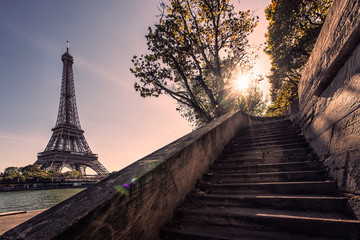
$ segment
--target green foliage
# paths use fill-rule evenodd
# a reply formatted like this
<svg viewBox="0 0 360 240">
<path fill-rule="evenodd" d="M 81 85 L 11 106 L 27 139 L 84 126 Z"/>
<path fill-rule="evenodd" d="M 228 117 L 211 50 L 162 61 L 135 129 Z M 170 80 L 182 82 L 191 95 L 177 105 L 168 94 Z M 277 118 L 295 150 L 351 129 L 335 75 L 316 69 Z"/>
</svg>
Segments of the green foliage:
<svg viewBox="0 0 360 240">
<path fill-rule="evenodd" d="M 266 111 L 265 116 L 271 117 L 272 116 L 282 116 L 287 114 L 288 108 L 290 103 L 293 102 L 298 99 L 297 90 L 297 86 L 294 86 L 296 85 L 289 83 L 285 83 L 278 93 L 276 98 L 272 105 L 267 107 Z"/>
<path fill-rule="evenodd" d="M 62 173 L 57 172 L 52 170 L 51 171 L 41 170 L 37 164 L 27 165 L 28 166 L 17 168 L 19 167 L 9 167 L 5 169 L 4 174 L 1 174 L 0 178 L 0 182 L 4 183 L 27 182 L 37 182 L 52 181 L 55 179 L 59 180 L 66 178 L 77 178 L 81 176 L 81 172 L 75 170 Z"/>
<path fill-rule="evenodd" d="M 269 22 L 268 31 L 266 35 L 267 39 L 267 43 L 265 51 L 270 57 L 272 65 L 270 74 L 268 78 L 271 85 L 271 97 L 273 104 L 267 110 L 267 115 L 274 116 L 285 113 L 284 107 L 294 100 L 298 100 L 297 92 L 297 88 L 301 75 L 303 69 L 310 55 L 332 2 L 332 0 L 272 0 L 271 4 L 265 10 L 266 17 Z"/>
<path fill-rule="evenodd" d="M 42 171 L 39 167 L 38 165 L 34 164 L 30 165 L 28 165 L 24 167 L 20 168 L 20 171 L 27 181 L 32 181 L 36 182 L 37 181 L 41 181 L 48 180 L 49 178 L 47 172 Z"/>
<path fill-rule="evenodd" d="M 30 164 L 32 165 L 28 165 L 24 167 L 19 168 L 20 172 L 24 174 L 29 173 L 36 172 L 40 172 L 42 171 L 38 165 L 36 164 Z"/>
<path fill-rule="evenodd" d="M 245 70 L 251 68 L 251 57 L 248 53 L 248 42 L 247 37 L 253 30 L 257 24 L 257 18 L 249 11 L 235 12 L 234 7 L 229 0 L 170 0 L 165 13 L 154 27 L 149 27 L 146 37 L 149 53 L 140 56 L 134 56 L 132 60 L 134 67 L 129 70 L 140 80 L 134 84 L 135 90 L 139 92 L 141 97 L 158 97 L 163 94 L 167 94 L 177 101 L 179 105 L 177 109 L 181 114 L 196 126 L 200 126 L 225 113 L 234 108 L 234 98 L 229 97 L 230 91 L 229 86 L 239 68 Z"/>
<path fill-rule="evenodd" d="M 15 173 L 19 172 L 19 168 L 17 167 L 7 167 L 9 168 L 5 168 L 4 173 L 5 174 L 12 172 L 17 172 Z"/>
<path fill-rule="evenodd" d="M 6 171 L 2 177 L 2 182 L 23 182 L 25 181 L 25 177 L 19 172 L 12 171 L 8 172 L 10 171 L 7 172 Z"/>
<path fill-rule="evenodd" d="M 80 171 L 72 170 L 74 171 L 68 171 L 64 173 L 60 174 L 65 178 L 77 178 L 81 176 L 81 175 Z"/>
<path fill-rule="evenodd" d="M 250 86 L 246 89 L 245 93 L 241 94 L 239 98 L 238 99 L 238 108 L 242 110 L 250 115 L 257 116 L 261 116 L 263 115 L 266 108 L 266 101 L 264 101 L 263 94 L 259 86 L 259 82 L 255 80 L 252 80 L 249 85 Z"/>
<path fill-rule="evenodd" d="M 4 182 L 23 182 L 25 178 L 22 175 L 19 171 L 19 168 L 17 167 L 9 167 L 4 170 L 4 174 L 0 177 L 2 178 L 1 181 Z"/>
</svg>

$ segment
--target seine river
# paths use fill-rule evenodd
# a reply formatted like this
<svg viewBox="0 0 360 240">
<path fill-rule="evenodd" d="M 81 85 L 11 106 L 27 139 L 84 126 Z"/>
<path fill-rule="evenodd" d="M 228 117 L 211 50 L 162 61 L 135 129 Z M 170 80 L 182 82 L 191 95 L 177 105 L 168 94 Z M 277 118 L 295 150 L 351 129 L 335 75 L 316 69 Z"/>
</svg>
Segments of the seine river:
<svg viewBox="0 0 360 240">
<path fill-rule="evenodd" d="M 0 213 L 15 211 L 25 211 L 49 208 L 63 201 L 81 191 L 86 188 L 70 188 L 68 189 L 60 189 L 38 190 L 19 191 L 7 192 L 0 192 Z"/>
</svg>

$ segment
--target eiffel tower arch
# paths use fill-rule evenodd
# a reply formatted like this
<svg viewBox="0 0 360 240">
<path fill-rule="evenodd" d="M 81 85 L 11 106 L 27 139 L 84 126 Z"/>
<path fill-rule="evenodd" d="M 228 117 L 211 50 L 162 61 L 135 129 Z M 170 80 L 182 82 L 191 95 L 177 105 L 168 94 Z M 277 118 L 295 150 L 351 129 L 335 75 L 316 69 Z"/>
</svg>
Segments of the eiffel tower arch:
<svg viewBox="0 0 360 240">
<path fill-rule="evenodd" d="M 70 169 L 79 171 L 83 174 L 85 174 L 85 169 L 88 167 L 94 170 L 98 175 L 103 177 L 109 174 L 108 170 L 99 162 L 97 154 L 93 154 L 84 136 L 84 132 L 81 128 L 76 103 L 74 80 L 72 66 L 74 62 L 73 57 L 69 52 L 69 45 L 67 45 L 67 49 L 61 58 L 63 65 L 62 81 L 59 107 L 57 119 L 55 127 L 52 129 L 53 133 L 44 151 L 37 154 L 37 160 L 35 164 L 39 165 L 41 169 L 52 170 L 59 172 L 65 167 Z"/>
</svg>

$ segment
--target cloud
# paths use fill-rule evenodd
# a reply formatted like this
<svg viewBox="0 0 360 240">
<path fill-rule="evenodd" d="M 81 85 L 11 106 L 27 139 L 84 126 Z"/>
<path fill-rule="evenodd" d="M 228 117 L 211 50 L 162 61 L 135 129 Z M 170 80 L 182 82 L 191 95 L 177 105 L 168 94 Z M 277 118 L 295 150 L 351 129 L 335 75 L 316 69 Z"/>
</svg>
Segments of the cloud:
<svg viewBox="0 0 360 240">
<path fill-rule="evenodd" d="M 43 144 L 43 139 L 40 139 L 34 138 L 30 136 L 14 134 L 12 133 L 0 132 L 0 140 L 11 141 L 29 142 L 30 143 L 39 143 Z"/>
<path fill-rule="evenodd" d="M 35 47 L 44 51 L 51 56 L 57 56 L 58 54 L 58 47 L 50 41 L 40 36 L 35 35 L 27 29 L 22 28 L 21 26 L 17 26 L 7 21 L 0 19 L 0 24 L 12 33 L 25 41 L 30 43 Z M 65 46 L 65 41 L 64 43 L 64 48 Z"/>
<path fill-rule="evenodd" d="M 109 81 L 114 83 L 119 84 L 124 87 L 132 86 L 127 82 L 125 81 L 120 81 L 121 77 L 120 75 L 113 72 L 108 69 L 106 69 L 102 66 L 79 56 L 75 56 L 76 62 L 76 64 L 86 72 L 90 72 L 98 76 L 100 79 Z"/>
</svg>

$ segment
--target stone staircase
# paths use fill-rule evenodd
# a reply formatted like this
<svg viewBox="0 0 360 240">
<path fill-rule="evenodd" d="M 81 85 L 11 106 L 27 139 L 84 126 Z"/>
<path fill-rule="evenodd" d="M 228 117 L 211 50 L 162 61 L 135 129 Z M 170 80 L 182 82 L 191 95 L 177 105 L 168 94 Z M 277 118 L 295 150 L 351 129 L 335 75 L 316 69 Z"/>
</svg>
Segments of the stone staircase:
<svg viewBox="0 0 360 240">
<path fill-rule="evenodd" d="M 220 240 L 241 239 L 360 239 L 360 221 L 356 220 L 347 204 L 347 199 L 337 192 L 335 183 L 328 179 L 321 163 L 317 161 L 315 156 L 298 129 L 294 128 L 289 120 L 283 119 L 252 126 L 239 132 L 235 138 L 228 144 L 210 169 L 196 185 L 196 189 L 189 194 L 185 202 L 175 210 L 175 218 L 162 229 L 159 236 L 162 240 L 169 239 L 216 239 Z"/>
</svg>

